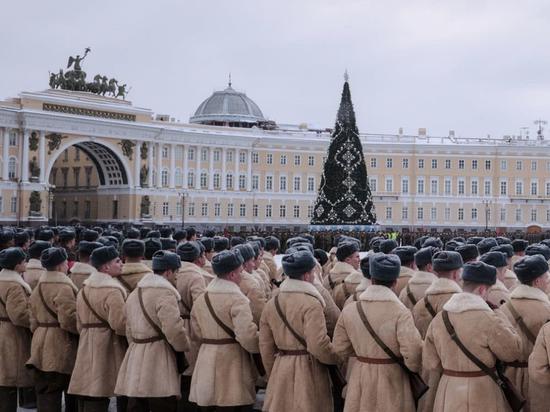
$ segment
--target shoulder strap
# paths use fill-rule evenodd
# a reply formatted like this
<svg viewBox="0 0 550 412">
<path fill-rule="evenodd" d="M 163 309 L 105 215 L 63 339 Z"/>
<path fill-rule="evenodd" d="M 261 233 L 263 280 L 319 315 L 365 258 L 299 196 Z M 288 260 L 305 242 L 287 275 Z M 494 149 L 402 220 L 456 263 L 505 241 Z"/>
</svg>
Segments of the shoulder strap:
<svg viewBox="0 0 550 412">
<path fill-rule="evenodd" d="M 207 291 L 204 295 L 205 297 L 205 301 L 208 309 L 215 321 L 230 337 L 234 339 L 235 338 L 235 334 L 233 330 L 228 326 L 218 317 L 213 308 Z"/>
<path fill-rule="evenodd" d="M 438 314 L 437 313 L 431 304 L 428 299 L 428 295 L 427 294 L 424 298 L 424 303 L 426 308 L 432 317 L 434 317 Z"/>
<path fill-rule="evenodd" d="M 351 294 L 350 293 L 348 289 L 348 285 L 344 282 L 342 282 L 344 295 L 346 301 L 348 299 Z"/>
<path fill-rule="evenodd" d="M 411 285 L 407 284 L 406 289 L 406 293 L 408 298 L 411 302 L 414 305 L 412 306 L 416 305 L 417 301 L 415 297 L 410 288 L 410 286 Z"/>
<path fill-rule="evenodd" d="M 187 312 L 191 313 L 191 307 L 186 304 L 183 298 L 183 295 L 181 300 L 182 301 L 180 301 L 182 305 Z"/>
<path fill-rule="evenodd" d="M 333 281 L 330 272 L 328 275 L 328 279 L 329 285 L 331 289 L 335 289 L 334 288 L 336 285 L 334 281 Z"/>
<path fill-rule="evenodd" d="M 41 300 L 43 305 L 46 310 L 51 316 L 57 320 L 57 313 L 48 306 L 48 304 L 47 304 L 42 291 L 42 283 L 39 283 L 38 286 L 38 290 L 39 296 Z"/>
<path fill-rule="evenodd" d="M 166 338 L 160 327 L 153 321 L 147 312 L 144 305 L 142 294 L 143 290 L 142 288 L 138 288 L 138 296 L 141 309 L 147 321 L 153 329 L 157 332 L 158 336 L 159 336 L 166 340 Z"/>
<path fill-rule="evenodd" d="M 508 302 L 508 307 L 512 315 L 522 331 L 533 345 L 535 344 L 536 339 L 535 335 L 531 332 L 523 320 L 521 316 L 514 307 L 511 301 Z"/>
<path fill-rule="evenodd" d="M 289 323 L 282 310 L 279 301 L 279 295 L 277 295 L 274 299 L 275 307 L 278 314 L 284 324 L 295 338 L 296 338 L 297 341 L 307 349 L 307 344 L 306 340 L 295 331 Z"/>
<path fill-rule="evenodd" d="M 359 315 L 364 325 L 370 334 L 378 345 L 391 359 L 402 367 L 408 369 L 404 364 L 402 359 L 395 355 L 391 349 L 386 345 L 376 333 L 368 320 L 360 302 L 357 302 L 356 305 Z"/>
<path fill-rule="evenodd" d="M 118 277 L 117 278 L 122 285 L 126 288 L 129 293 L 130 291 L 131 293 L 132 289 L 128 282 L 123 278 L 123 275 L 122 275 Z"/>
<path fill-rule="evenodd" d="M 467 349 L 457 335 L 453 325 L 450 321 L 448 313 L 445 309 L 442 312 L 442 316 L 444 324 L 451 338 L 456 344 L 466 357 L 472 361 L 477 367 L 489 376 L 500 386 L 501 384 L 500 379 L 494 371 L 486 366 L 485 364 Z"/>
<path fill-rule="evenodd" d="M 88 308 L 96 318 L 106 325 L 109 325 L 109 323 L 94 310 L 89 301 L 84 291 L 84 287 L 80 292 L 83 298 L 84 302 Z M 141 300 L 140 303 L 141 305 Z"/>
</svg>

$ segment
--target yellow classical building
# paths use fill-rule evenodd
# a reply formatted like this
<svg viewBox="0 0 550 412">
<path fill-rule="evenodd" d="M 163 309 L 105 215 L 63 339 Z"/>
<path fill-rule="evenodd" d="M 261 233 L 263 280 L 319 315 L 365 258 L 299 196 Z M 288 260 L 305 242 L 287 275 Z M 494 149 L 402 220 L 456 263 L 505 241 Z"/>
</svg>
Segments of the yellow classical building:
<svg viewBox="0 0 550 412">
<path fill-rule="evenodd" d="M 51 89 L 40 92 L 23 92 L 18 97 L 0 101 L 0 221 L 4 224 L 66 223 L 76 219 L 84 223 L 107 222 L 153 223 L 233 230 L 249 229 L 306 228 L 311 218 L 331 132 L 279 124 L 265 119 L 258 105 L 230 85 L 225 90 L 216 92 L 200 104 L 188 123 L 175 122 L 170 116 L 154 114 L 151 110 L 137 107 L 128 101 L 82 92 Z M 527 140 L 516 137 L 490 138 L 459 138 L 451 131 L 448 136 L 430 136 L 422 128 L 417 135 L 362 134 L 361 138 L 379 225 L 383 228 L 464 229 L 504 228 L 508 230 L 523 229 L 530 226 L 537 230 L 550 229 L 550 147 L 544 139 Z"/>
</svg>

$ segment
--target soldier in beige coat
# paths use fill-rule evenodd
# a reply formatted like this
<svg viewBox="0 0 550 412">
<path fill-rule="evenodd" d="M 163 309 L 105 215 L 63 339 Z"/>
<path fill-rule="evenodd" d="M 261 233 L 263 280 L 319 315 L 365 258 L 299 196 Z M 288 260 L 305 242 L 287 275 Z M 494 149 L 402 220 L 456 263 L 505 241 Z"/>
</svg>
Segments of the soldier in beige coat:
<svg viewBox="0 0 550 412">
<path fill-rule="evenodd" d="M 268 303 L 261 318 L 260 335 L 260 351 L 269 377 L 264 405 L 264 411 L 332 411 L 332 405 L 330 379 L 325 364 L 335 364 L 338 360 L 332 350 L 332 345 L 328 336 L 323 313 L 324 299 L 313 285 L 316 262 L 310 251 L 298 251 L 283 257 L 283 269 L 288 278 L 281 285 L 280 292 Z"/>
<path fill-rule="evenodd" d="M 281 280 L 277 278 L 277 266 L 274 257 L 278 252 L 280 248 L 280 243 L 279 239 L 274 236 L 268 236 L 265 240 L 265 247 L 263 257 L 264 262 L 268 268 L 268 272 L 267 274 L 271 280 Z"/>
<path fill-rule="evenodd" d="M 175 353 L 189 350 L 183 320 L 180 315 L 179 303 L 181 296 L 173 285 L 177 271 L 181 265 L 179 257 L 175 253 L 167 251 L 157 251 L 153 257 L 152 266 L 154 273 L 145 275 L 138 284 L 135 290 L 129 295 L 125 306 L 126 318 L 126 335 L 130 344 L 119 371 L 115 389 L 115 394 L 129 397 L 128 404 L 128 411 L 175 412 L 177 408 L 177 400 L 180 396 L 180 374 Z"/>
<path fill-rule="evenodd" d="M 397 296 L 400 296 L 402 290 L 405 289 L 411 279 L 415 276 L 417 268 L 415 262 L 414 256 L 417 251 L 416 247 L 412 246 L 400 246 L 396 248 L 390 253 L 397 255 L 400 259 L 401 263 L 401 268 L 399 276 L 397 280 L 396 286 L 394 290 Z"/>
<path fill-rule="evenodd" d="M 536 384 L 538 388 L 543 388 L 541 393 L 542 397 L 537 405 L 530 410 L 533 412 L 546 411 L 550 410 L 550 397 L 547 396 L 550 390 L 550 323 L 546 323 L 540 330 L 531 354 L 528 361 L 528 369 L 531 387 Z"/>
<path fill-rule="evenodd" d="M 90 256 L 95 271 L 84 281 L 84 285 L 77 297 L 77 326 L 80 332 L 79 343 L 75 365 L 69 386 L 68 393 L 78 396 L 79 412 L 107 412 L 111 396 L 113 397 L 118 372 L 127 348 L 127 344 L 125 336 L 126 320 L 124 309 L 124 305 L 127 295 L 123 286 L 113 278 L 119 276 L 122 270 L 122 263 L 116 250 L 113 246 L 104 246 L 95 249 Z"/>
<path fill-rule="evenodd" d="M 31 343 L 29 298 L 32 291 L 30 286 L 23 280 L 22 276 L 26 269 L 25 252 L 20 248 L 10 248 L 0 251 L 0 311 L 0 360 L 0 410 L 4 412 L 17 412 L 17 398 L 18 388 L 27 388 L 33 386 L 32 378 L 29 372 L 25 367 L 25 363 L 29 357 Z"/>
<path fill-rule="evenodd" d="M 488 288 L 486 302 L 494 309 L 498 308 L 504 303 L 508 301 L 510 297 L 510 292 L 503 283 L 507 266 L 505 254 L 497 251 L 494 251 L 486 253 L 480 257 L 480 261 L 496 268 L 497 276 L 496 282 Z"/>
<path fill-rule="evenodd" d="M 444 323 L 443 315 L 447 316 L 458 337 L 464 346 L 489 368 L 494 368 L 496 361 L 510 362 L 521 355 L 521 339 L 509 322 L 492 311 L 485 301 L 488 287 L 496 281 L 496 269 L 482 262 L 464 264 L 463 281 L 464 293 L 454 294 L 443 307 L 444 313 L 439 313 L 429 326 L 424 345 L 423 356 L 423 368 L 428 371 L 435 371 L 443 374 L 438 386 L 433 412 L 462 410 L 469 411 L 501 412 L 509 410 L 507 402 L 499 386 L 466 356 L 452 339 Z"/>
<path fill-rule="evenodd" d="M 46 271 L 40 262 L 40 258 L 42 251 L 51 247 L 50 243 L 46 241 L 37 240 L 32 242 L 27 252 L 29 259 L 26 266 L 26 270 L 23 276 L 24 280 L 28 283 L 33 291 L 37 284 L 40 278 Z"/>
<path fill-rule="evenodd" d="M 191 329 L 194 340 L 201 342 L 200 348 L 192 378 L 190 400 L 200 406 L 209 408 L 224 407 L 226 411 L 250 411 L 255 401 L 256 370 L 251 354 L 259 354 L 258 339 L 258 329 L 253 319 L 248 300 L 239 287 L 243 265 L 243 259 L 237 248 L 233 250 L 221 252 L 214 257 L 212 263 L 217 278 L 208 285 L 206 292 L 197 299 L 191 313 Z"/>
<path fill-rule="evenodd" d="M 522 283 L 512 291 L 509 301 L 500 307 L 499 312 L 506 316 L 521 338 L 522 344 L 521 355 L 507 366 L 506 374 L 520 391 L 527 401 L 524 411 L 549 411 L 550 403 L 548 396 L 548 387 L 529 381 L 528 370 L 528 360 L 537 336 L 541 328 L 550 318 L 550 301 L 545 291 L 549 283 L 548 264 L 541 255 L 526 256 L 514 265 L 514 270 Z"/>
<path fill-rule="evenodd" d="M 355 289 L 360 282 L 363 276 L 358 270 L 360 265 L 359 246 L 357 242 L 341 242 L 337 248 L 336 255 L 338 260 L 330 271 L 324 281 L 324 285 L 331 293 L 337 306 L 342 309 L 347 298 L 355 292 Z M 348 281 L 346 285 L 346 278 Z"/>
<path fill-rule="evenodd" d="M 79 291 L 67 275 L 68 270 L 67 255 L 63 248 L 49 248 L 42 252 L 41 261 L 46 270 L 40 279 L 30 298 L 31 316 L 31 329 L 33 333 L 30 358 L 27 362 L 27 366 L 33 369 L 38 408 L 41 412 L 61 411 L 62 399 L 62 393 L 67 390 L 75 361 L 78 343 L 78 332 L 76 324 L 76 293 Z M 76 402 L 73 396 L 65 394 L 65 411 L 76 411 Z"/>
<path fill-rule="evenodd" d="M 92 254 L 93 250 L 103 246 L 103 244 L 96 242 L 88 242 L 83 240 L 79 242 L 78 249 L 78 255 L 79 261 L 74 263 L 70 270 L 69 277 L 77 287 L 79 290 L 82 289 L 84 281 L 96 270 L 90 263 L 90 255 Z"/>
<path fill-rule="evenodd" d="M 142 261 L 145 254 L 145 242 L 137 239 L 127 239 L 122 244 L 122 254 L 124 259 L 124 263 L 122 267 L 122 272 L 120 276 L 117 276 L 117 280 L 123 285 L 128 294 L 134 290 L 141 279 L 148 274 L 153 273 L 151 267 L 147 265 Z"/>
<path fill-rule="evenodd" d="M 432 257 L 438 250 L 437 248 L 431 246 L 421 249 L 414 254 L 414 260 L 418 270 L 415 273 L 409 280 L 406 286 L 401 291 L 399 298 L 402 303 L 410 310 L 412 311 L 417 302 L 424 298 L 426 291 L 437 278 L 437 276 L 433 273 L 432 262 Z"/>
<path fill-rule="evenodd" d="M 509 292 L 513 292 L 514 288 L 520 284 L 515 274 L 512 270 L 512 260 L 514 253 L 513 246 L 510 244 L 503 244 L 493 247 L 492 247 L 490 251 L 498 251 L 504 253 L 506 256 L 506 267 L 504 271 L 504 276 L 502 282 Z"/>
<path fill-rule="evenodd" d="M 202 267 L 203 270 L 207 272 L 211 275 L 213 280 L 214 274 L 211 263 L 211 260 L 214 254 L 214 239 L 209 237 L 202 237 L 199 241 L 204 248 L 204 264 Z"/>
<path fill-rule="evenodd" d="M 409 382 L 408 376 L 399 365 L 395 363 L 377 343 L 367 328 L 364 316 L 374 331 L 386 346 L 398 357 L 403 358 L 405 365 L 414 372 L 419 371 L 421 363 L 422 340 L 415 326 L 410 311 L 402 304 L 393 291 L 400 272 L 400 264 L 398 256 L 379 253 L 370 256 L 370 273 L 373 283 L 359 297 L 358 301 L 347 306 L 343 311 L 336 328 L 333 341 L 334 350 L 343 357 L 356 356 L 357 361 L 352 368 L 348 381 L 344 411 L 416 411 L 415 405 Z"/>
<path fill-rule="evenodd" d="M 511 244 L 513 248 L 514 254 L 511 259 L 511 264 L 512 266 L 522 258 L 525 256 L 525 251 L 528 246 L 529 246 L 529 242 L 527 240 L 521 239 L 514 239 Z"/>
</svg>

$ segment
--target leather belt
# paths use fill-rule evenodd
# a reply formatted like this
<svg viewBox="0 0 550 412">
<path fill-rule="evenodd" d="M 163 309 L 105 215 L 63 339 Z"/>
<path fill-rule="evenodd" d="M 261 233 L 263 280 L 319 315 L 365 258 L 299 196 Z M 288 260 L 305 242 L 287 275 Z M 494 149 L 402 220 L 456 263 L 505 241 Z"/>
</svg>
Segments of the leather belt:
<svg viewBox="0 0 550 412">
<path fill-rule="evenodd" d="M 518 361 L 515 361 L 511 362 L 506 362 L 505 361 L 504 366 L 508 367 L 521 368 L 527 368 L 528 366 L 528 362 Z"/>
<path fill-rule="evenodd" d="M 85 323 L 81 324 L 82 329 L 100 328 L 105 328 L 110 329 L 110 327 L 108 324 L 102 323 Z"/>
<path fill-rule="evenodd" d="M 397 363 L 392 359 L 388 358 L 375 358 L 367 357 L 357 356 L 357 360 L 360 362 L 368 364 L 377 364 L 381 365 L 388 364 L 393 364 Z"/>
<path fill-rule="evenodd" d="M 300 356 L 309 355 L 309 353 L 308 351 L 304 349 L 300 350 L 287 350 L 277 349 L 277 352 L 278 356 Z"/>
<path fill-rule="evenodd" d="M 205 338 L 201 340 L 202 345 L 203 344 L 218 345 L 225 345 L 238 343 L 235 339 L 231 338 L 221 339 L 207 339 Z"/>
<path fill-rule="evenodd" d="M 159 336 L 155 336 L 155 337 L 141 339 L 137 338 L 132 338 L 133 343 L 139 344 L 143 344 L 156 342 L 159 341 L 164 340 L 163 337 Z"/>
<path fill-rule="evenodd" d="M 459 371 L 443 369 L 443 375 L 454 377 L 457 377 L 470 378 L 488 376 L 484 371 Z"/>
<path fill-rule="evenodd" d="M 181 318 L 185 320 L 189 320 L 191 319 L 190 315 L 181 315 Z"/>
<path fill-rule="evenodd" d="M 59 322 L 37 322 L 37 326 L 39 327 L 48 328 L 59 328 L 60 326 Z"/>
</svg>

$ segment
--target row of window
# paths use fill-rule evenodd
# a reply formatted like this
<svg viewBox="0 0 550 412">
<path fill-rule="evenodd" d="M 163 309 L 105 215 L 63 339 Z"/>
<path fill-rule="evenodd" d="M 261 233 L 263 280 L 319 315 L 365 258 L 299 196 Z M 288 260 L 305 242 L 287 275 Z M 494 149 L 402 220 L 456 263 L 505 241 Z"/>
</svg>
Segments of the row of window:
<svg viewBox="0 0 550 412">
<path fill-rule="evenodd" d="M 436 221 L 438 218 L 438 211 L 436 207 L 433 207 L 429 209 L 422 207 L 416 207 L 416 220 L 423 220 L 428 217 L 431 221 Z M 515 211 L 515 221 L 518 223 L 524 222 L 523 209 L 517 208 Z M 487 208 L 481 212 L 484 221 L 488 223 L 491 221 L 491 208 Z M 456 220 L 461 221 L 465 220 L 465 208 L 458 208 L 456 212 Z M 471 221 L 476 222 L 480 214 L 477 208 L 471 208 L 470 213 Z M 537 222 L 538 218 L 538 209 L 530 209 L 530 222 Z M 385 220 L 393 220 L 393 207 L 386 207 L 385 214 Z M 409 208 L 405 206 L 401 210 L 401 219 L 407 221 L 409 218 Z M 499 217 L 501 222 L 506 222 L 507 216 L 507 210 L 501 207 Z M 444 221 L 451 221 L 451 208 L 444 208 Z M 546 212 L 546 221 L 550 223 L 550 208 Z M 430 214 L 425 216 L 425 212 Z"/>
<path fill-rule="evenodd" d="M 221 203 L 215 203 L 213 204 L 205 202 L 198 204 L 191 202 L 186 207 L 186 214 L 191 217 L 197 216 L 206 217 L 210 216 L 210 208 L 212 207 L 214 217 L 222 217 L 222 207 Z M 223 215 L 230 218 L 235 217 L 249 217 L 247 204 L 243 203 L 238 204 L 228 203 L 223 211 Z M 288 205 L 279 205 L 278 210 L 278 217 L 283 218 L 287 217 L 298 218 L 303 217 L 302 206 L 298 205 L 286 206 Z M 274 209 L 273 205 L 265 205 L 262 211 L 262 216 L 260 216 L 260 205 L 254 204 L 251 209 L 252 213 L 251 217 L 256 217 L 269 218 L 274 217 Z M 161 206 L 161 211 L 163 216 L 170 216 L 170 202 L 163 202 Z M 179 201 L 175 206 L 175 210 L 172 216 L 178 216 L 182 214 L 181 204 Z M 307 205 L 307 218 L 313 217 L 313 205 Z"/>
<path fill-rule="evenodd" d="M 515 160 L 515 170 L 519 171 L 524 170 L 524 162 L 527 163 L 528 161 L 519 160 Z M 472 159 L 470 162 L 470 166 L 471 170 L 479 170 L 480 162 L 476 159 Z M 460 158 L 457 162 L 457 168 L 460 170 L 465 170 L 466 166 L 466 160 Z M 444 169 L 453 169 L 453 163 L 452 159 L 444 159 Z M 481 162 L 484 166 L 484 170 L 488 171 L 491 170 L 492 162 L 491 160 L 485 160 Z M 370 168 L 378 168 L 378 159 L 375 157 L 370 157 Z M 394 162 L 394 158 L 385 158 L 385 164 L 386 168 L 393 168 Z M 538 165 L 538 160 L 530 160 L 530 171 L 537 171 Z M 417 159 L 417 165 L 418 169 L 425 169 L 426 159 Z M 500 170 L 508 170 L 508 160 L 502 159 L 500 162 Z M 409 168 L 409 159 L 404 157 L 401 161 L 401 165 L 403 169 Z M 438 169 L 439 163 L 439 159 L 431 159 L 431 169 Z M 550 162 L 547 162 L 547 171 L 550 171 Z"/>
<path fill-rule="evenodd" d="M 61 185 L 58 185 L 57 179 L 58 175 L 58 168 L 52 168 L 51 174 L 52 184 L 63 187 L 68 187 L 69 167 L 63 167 L 59 169 L 61 172 Z M 73 167 L 72 169 L 73 183 L 74 187 L 80 187 L 81 167 Z M 91 166 L 84 167 L 85 173 L 85 187 L 91 187 L 92 175 L 93 167 Z"/>
</svg>

